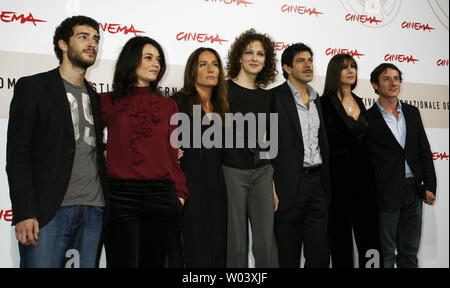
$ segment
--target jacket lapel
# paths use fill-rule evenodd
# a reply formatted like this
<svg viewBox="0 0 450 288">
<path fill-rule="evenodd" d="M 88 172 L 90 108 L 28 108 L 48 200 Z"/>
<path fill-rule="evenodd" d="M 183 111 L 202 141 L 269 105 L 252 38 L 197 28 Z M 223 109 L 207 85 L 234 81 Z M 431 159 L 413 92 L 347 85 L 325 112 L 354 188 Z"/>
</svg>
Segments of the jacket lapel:
<svg viewBox="0 0 450 288">
<path fill-rule="evenodd" d="M 417 129 L 411 125 L 411 121 L 408 121 L 408 119 L 411 119 L 412 115 L 411 116 L 410 111 L 407 106 L 403 104 L 402 106 L 402 110 L 404 117 L 406 125 L 406 133 L 405 146 L 405 150 L 407 149 L 409 141 L 411 140 L 408 140 L 413 138 L 411 136 L 410 138 L 410 133 L 413 133 L 414 129 Z"/>
<path fill-rule="evenodd" d="M 314 100 L 320 121 L 319 136 L 319 145 L 321 153 L 322 159 L 323 161 L 327 161 L 326 158 L 328 158 L 323 156 L 328 153 L 329 148 L 328 144 L 328 141 L 325 124 L 325 119 L 324 121 L 321 103 L 319 95 L 317 95 L 316 100 Z"/>
<path fill-rule="evenodd" d="M 372 105 L 375 112 L 376 122 L 380 123 L 380 126 L 379 126 L 383 131 L 383 135 L 388 135 L 388 136 L 401 150 L 403 150 L 403 148 L 402 147 L 393 134 L 391 130 L 385 121 L 380 110 L 379 109 L 376 103 Z"/>
<path fill-rule="evenodd" d="M 101 125 L 101 120 L 99 112 L 101 112 L 96 108 L 100 107 L 98 95 L 87 81 L 88 80 L 84 80 L 84 83 L 88 92 L 89 97 L 90 101 L 92 116 L 93 114 L 94 127 L 95 131 L 100 131 L 102 126 Z M 96 138 L 98 137 L 98 133 L 96 133 Z"/>
<path fill-rule="evenodd" d="M 295 101 L 291 91 L 286 81 L 281 88 L 282 88 L 281 94 L 280 95 L 281 101 L 284 107 L 285 108 L 289 118 L 291 121 L 298 135 L 301 140 L 302 148 L 303 146 L 303 142 L 302 137 L 301 126 Z"/>
<path fill-rule="evenodd" d="M 69 102 L 68 103 L 65 87 L 58 68 L 50 71 L 50 80 L 47 84 L 51 92 L 50 95 L 57 107 L 58 112 L 61 114 L 64 124 L 68 130 L 70 135 L 75 142 L 74 135 L 73 124 L 72 119 Z"/>
<path fill-rule="evenodd" d="M 331 103 L 337 113 L 350 133 L 355 137 L 357 137 L 357 136 L 354 130 L 349 126 L 349 122 L 346 118 L 351 116 L 347 115 L 346 111 L 341 102 L 336 94 L 331 94 L 333 95 L 329 95 Z M 365 116 L 365 109 L 363 104 L 359 102 L 357 98 L 355 98 L 352 92 L 352 96 L 355 101 L 359 107 L 360 109 L 360 114 L 357 120 L 359 120 L 359 117 L 363 116 L 367 119 L 368 119 L 366 114 Z"/>
</svg>

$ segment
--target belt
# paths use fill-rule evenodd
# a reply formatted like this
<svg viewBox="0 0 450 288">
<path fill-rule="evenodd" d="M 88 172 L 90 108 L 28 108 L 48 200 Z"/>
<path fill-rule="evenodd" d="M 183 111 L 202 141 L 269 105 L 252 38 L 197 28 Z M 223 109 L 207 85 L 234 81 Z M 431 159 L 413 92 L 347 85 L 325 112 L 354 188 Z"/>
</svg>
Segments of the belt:
<svg viewBox="0 0 450 288">
<path fill-rule="evenodd" d="M 304 167 L 302 169 L 302 173 L 305 175 L 310 175 L 320 171 L 322 167 L 322 165 L 316 165 L 318 166 Z"/>
<path fill-rule="evenodd" d="M 416 183 L 415 178 L 406 178 L 405 182 L 406 182 L 407 185 L 415 185 Z"/>
</svg>

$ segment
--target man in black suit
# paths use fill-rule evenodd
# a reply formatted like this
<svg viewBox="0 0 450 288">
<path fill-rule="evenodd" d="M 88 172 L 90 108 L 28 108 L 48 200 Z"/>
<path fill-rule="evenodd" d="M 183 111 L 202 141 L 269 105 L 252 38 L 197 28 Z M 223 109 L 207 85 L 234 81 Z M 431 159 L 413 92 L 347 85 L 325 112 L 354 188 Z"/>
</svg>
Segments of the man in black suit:
<svg viewBox="0 0 450 288">
<path fill-rule="evenodd" d="M 278 154 L 272 161 L 274 169 L 275 198 L 278 197 L 278 209 L 275 215 L 275 230 L 279 256 L 280 267 L 288 267 L 299 268 L 302 246 L 304 246 L 305 267 L 318 267 L 327 268 L 329 264 L 328 233 L 327 234 L 329 198 L 328 144 L 318 93 L 307 83 L 313 80 L 314 71 L 312 50 L 300 42 L 289 47 L 283 52 L 281 61 L 283 70 L 283 75 L 287 81 L 272 90 L 274 99 L 274 112 L 278 113 Z"/>
<path fill-rule="evenodd" d="M 402 73 L 394 64 L 384 63 L 374 69 L 370 80 L 375 92 L 379 95 L 379 99 L 368 111 L 370 126 L 368 140 L 373 167 L 375 172 L 380 232 L 380 238 L 385 268 L 392 268 L 396 262 L 397 267 L 418 267 L 417 256 L 420 243 L 422 220 L 422 199 L 426 204 L 433 205 L 435 200 L 436 186 L 436 177 L 430 148 L 421 119 L 419 111 L 416 107 L 400 102 L 398 98 L 402 79 Z"/>
<path fill-rule="evenodd" d="M 103 154 L 99 96 L 84 79 L 88 67 L 95 63 L 98 50 L 99 34 L 98 22 L 86 16 L 75 16 L 65 19 L 56 29 L 53 41 L 56 54 L 60 62 L 60 66 L 53 70 L 19 79 L 15 87 L 10 109 L 7 139 L 7 161 L 6 168 L 9 183 L 16 237 L 19 242 L 20 267 L 94 267 L 96 262 L 103 222 L 103 214 L 106 198 L 106 174 Z M 66 256 L 70 260 L 66 264 Z"/>
</svg>

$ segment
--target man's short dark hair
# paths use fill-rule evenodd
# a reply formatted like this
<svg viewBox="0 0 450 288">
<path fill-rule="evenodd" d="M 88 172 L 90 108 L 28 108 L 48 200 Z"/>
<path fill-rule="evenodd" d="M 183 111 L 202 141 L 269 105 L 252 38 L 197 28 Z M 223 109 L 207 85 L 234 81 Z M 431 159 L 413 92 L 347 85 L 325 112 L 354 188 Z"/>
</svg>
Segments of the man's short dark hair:
<svg viewBox="0 0 450 288">
<path fill-rule="evenodd" d="M 379 76 L 388 69 L 390 68 L 391 69 L 398 71 L 400 80 L 401 83 L 402 79 L 402 73 L 398 67 L 391 63 L 382 63 L 373 70 L 370 75 L 370 82 L 379 85 Z M 374 89 L 376 94 L 378 94 L 378 93 L 377 89 Z"/>
<path fill-rule="evenodd" d="M 60 39 L 64 41 L 69 45 L 69 40 L 74 34 L 73 28 L 78 25 L 86 25 L 90 26 L 94 29 L 99 33 L 99 25 L 97 21 L 89 17 L 80 15 L 79 16 L 75 16 L 67 18 L 56 28 L 53 40 L 54 48 L 55 53 L 61 65 L 63 60 L 63 56 L 62 50 L 58 47 L 58 42 Z"/>
<path fill-rule="evenodd" d="M 293 67 L 293 62 L 295 55 L 296 55 L 301 52 L 306 51 L 310 53 L 312 58 L 313 54 L 312 49 L 308 46 L 302 43 L 297 43 L 288 47 L 283 51 L 281 59 L 281 64 L 283 68 L 284 63 L 290 67 Z M 288 79 L 288 74 L 282 68 L 284 79 Z"/>
</svg>

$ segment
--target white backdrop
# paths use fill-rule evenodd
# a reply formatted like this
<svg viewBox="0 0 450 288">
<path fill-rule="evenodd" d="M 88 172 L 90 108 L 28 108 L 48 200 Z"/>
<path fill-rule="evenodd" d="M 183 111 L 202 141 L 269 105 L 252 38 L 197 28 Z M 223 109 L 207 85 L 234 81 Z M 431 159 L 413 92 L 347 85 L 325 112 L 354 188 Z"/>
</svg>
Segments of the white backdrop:
<svg viewBox="0 0 450 288">
<path fill-rule="evenodd" d="M 168 69 L 161 85 L 161 92 L 168 93 L 181 88 L 184 65 L 190 53 L 201 45 L 216 49 L 225 62 L 230 43 L 243 31 L 253 27 L 258 31 L 270 34 L 277 44 L 278 60 L 285 46 L 297 42 L 303 42 L 311 46 L 314 52 L 315 70 L 316 77 L 312 84 L 321 94 L 328 60 L 338 52 L 353 54 L 358 63 L 358 86 L 355 92 L 365 100 L 366 106 L 371 106 L 376 97 L 368 81 L 370 73 L 380 62 L 392 62 L 404 72 L 404 82 L 400 97 L 420 109 L 435 159 L 438 181 L 438 195 L 434 206 L 424 208 L 423 234 L 419 260 L 420 267 L 449 267 L 449 232 L 448 133 L 449 123 L 448 112 L 449 94 L 448 90 L 449 64 L 448 18 L 449 2 L 445 0 L 281 0 L 154 0 L 150 1 L 130 0 L 125 1 L 107 0 L 17 0 L 13 1 L 1 0 L 0 5 L 0 138 L 0 166 L 5 168 L 6 135 L 9 105 L 15 81 L 20 77 L 52 69 L 58 64 L 53 51 L 52 39 L 56 26 L 67 17 L 80 14 L 92 17 L 101 23 L 101 41 L 97 63 L 89 69 L 87 76 L 99 92 L 110 90 L 115 61 L 124 43 L 134 35 L 144 35 L 156 39 L 163 47 L 167 59 Z M 0 172 L 0 267 L 18 267 L 19 262 L 17 244 L 11 222 L 12 215 L 6 174 L 2 168 Z M 283 81 L 281 74 L 273 85 Z"/>
</svg>

